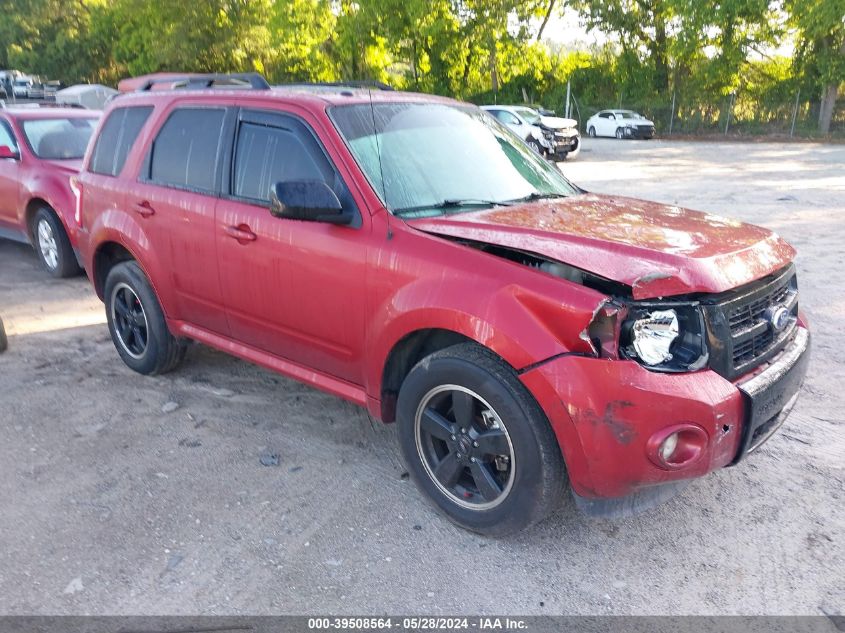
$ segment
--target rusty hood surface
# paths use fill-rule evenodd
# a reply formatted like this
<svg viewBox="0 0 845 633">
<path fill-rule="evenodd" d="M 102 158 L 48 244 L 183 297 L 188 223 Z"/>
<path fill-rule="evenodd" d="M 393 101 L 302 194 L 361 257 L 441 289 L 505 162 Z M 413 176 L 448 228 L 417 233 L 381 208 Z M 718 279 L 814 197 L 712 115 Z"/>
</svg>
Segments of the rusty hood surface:
<svg viewBox="0 0 845 633">
<path fill-rule="evenodd" d="M 795 253 L 794 249 L 773 232 L 763 228 L 714 215 L 663 204 L 616 196 L 582 194 L 567 198 L 547 200 L 438 217 L 407 220 L 408 224 L 425 232 L 513 248 L 550 258 L 630 286 L 635 300 L 702 292 L 713 293 L 723 292 L 773 273 L 791 262 Z"/>
</svg>

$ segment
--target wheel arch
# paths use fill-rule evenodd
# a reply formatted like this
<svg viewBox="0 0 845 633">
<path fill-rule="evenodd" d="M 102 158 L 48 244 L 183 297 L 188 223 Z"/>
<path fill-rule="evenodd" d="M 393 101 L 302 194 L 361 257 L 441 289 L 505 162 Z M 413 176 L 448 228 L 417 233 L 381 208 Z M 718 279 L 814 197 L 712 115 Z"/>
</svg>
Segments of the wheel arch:
<svg viewBox="0 0 845 633">
<path fill-rule="evenodd" d="M 406 334 L 392 346 L 383 365 L 380 386 L 380 410 L 381 420 L 387 423 L 395 421 L 397 397 L 402 384 L 414 366 L 424 358 L 438 351 L 463 343 L 473 343 L 509 366 L 511 365 L 493 350 L 467 335 L 457 331 L 443 328 L 433 328 L 419 329 Z"/>
<path fill-rule="evenodd" d="M 104 299 L 104 290 L 105 280 L 110 270 L 116 265 L 125 261 L 135 261 L 143 269 L 143 265 L 133 252 L 123 244 L 116 241 L 107 241 L 99 244 L 93 256 L 92 279 L 96 293 L 100 299 Z"/>
<path fill-rule="evenodd" d="M 49 201 L 40 196 L 34 196 L 26 203 L 24 211 L 24 223 L 28 239 L 34 244 L 34 218 L 39 209 L 47 207 L 59 220 L 63 224 L 60 215 Z"/>
</svg>

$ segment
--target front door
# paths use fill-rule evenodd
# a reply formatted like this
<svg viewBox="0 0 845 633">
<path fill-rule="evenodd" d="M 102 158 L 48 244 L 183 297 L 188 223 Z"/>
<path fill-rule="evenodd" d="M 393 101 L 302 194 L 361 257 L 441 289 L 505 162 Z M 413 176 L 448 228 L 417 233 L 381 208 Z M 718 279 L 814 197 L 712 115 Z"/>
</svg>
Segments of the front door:
<svg viewBox="0 0 845 633">
<path fill-rule="evenodd" d="M 220 278 L 231 334 L 235 340 L 307 367 L 360 385 L 363 381 L 360 366 L 364 330 L 366 266 L 370 223 L 355 205 L 352 195 L 311 128 L 295 115 L 276 112 L 242 110 L 238 118 L 228 191 L 217 207 L 217 236 Z M 270 187 L 278 181 L 322 180 L 332 188 L 346 209 L 354 209 L 355 222 L 348 226 L 276 218 L 268 210 Z"/>
</svg>

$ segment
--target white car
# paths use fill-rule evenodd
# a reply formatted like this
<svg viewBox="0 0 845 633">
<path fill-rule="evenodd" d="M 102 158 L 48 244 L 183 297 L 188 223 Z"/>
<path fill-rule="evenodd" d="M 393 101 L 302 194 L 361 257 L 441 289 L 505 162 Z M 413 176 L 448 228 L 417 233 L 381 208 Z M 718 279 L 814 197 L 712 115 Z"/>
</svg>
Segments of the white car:
<svg viewBox="0 0 845 633">
<path fill-rule="evenodd" d="M 587 132 L 590 137 L 615 137 L 619 139 L 632 138 L 652 139 L 656 133 L 654 123 L 636 112 L 629 110 L 602 110 L 588 119 L 586 126 Z"/>
<path fill-rule="evenodd" d="M 13 90 L 15 98 L 27 98 L 33 83 L 32 79 L 25 77 L 19 77 L 13 81 Z"/>
<path fill-rule="evenodd" d="M 550 116 L 544 116 L 534 109 L 523 106 L 487 105 L 480 107 L 486 111 L 525 140 L 528 145 L 538 153 L 552 160 L 558 161 L 576 157 L 580 151 L 580 134 L 577 128 L 577 121 L 573 119 Z"/>
</svg>

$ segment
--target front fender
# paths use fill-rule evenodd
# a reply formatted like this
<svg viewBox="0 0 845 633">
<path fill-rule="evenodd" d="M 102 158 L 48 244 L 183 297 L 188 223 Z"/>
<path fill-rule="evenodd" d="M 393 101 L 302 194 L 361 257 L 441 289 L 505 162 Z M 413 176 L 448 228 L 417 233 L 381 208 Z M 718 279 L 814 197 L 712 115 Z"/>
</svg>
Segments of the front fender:
<svg viewBox="0 0 845 633">
<path fill-rule="evenodd" d="M 30 202 L 36 199 L 44 200 L 56 213 L 63 225 L 72 245 L 77 247 L 77 227 L 74 220 L 75 204 L 75 199 L 69 184 L 69 176 L 52 175 L 37 175 L 26 179 L 22 184 L 23 194 L 22 198 L 23 202 L 18 211 L 19 216 L 18 220 L 20 226 L 26 226 L 27 234 L 30 238 L 26 215 Z"/>
<path fill-rule="evenodd" d="M 541 289 L 531 289 L 515 283 L 495 286 L 492 280 L 477 278 L 468 283 L 467 276 L 451 279 L 422 279 L 405 286 L 377 309 L 367 330 L 369 334 L 367 344 L 372 359 L 367 378 L 367 392 L 377 399 L 381 391 L 382 371 L 394 347 L 407 336 L 420 330 L 441 329 L 461 334 L 499 355 L 517 371 L 557 355 L 569 352 L 591 354 L 593 350 L 584 333 L 598 308 L 604 303 L 605 295 L 575 284 L 564 301 Z"/>
</svg>

